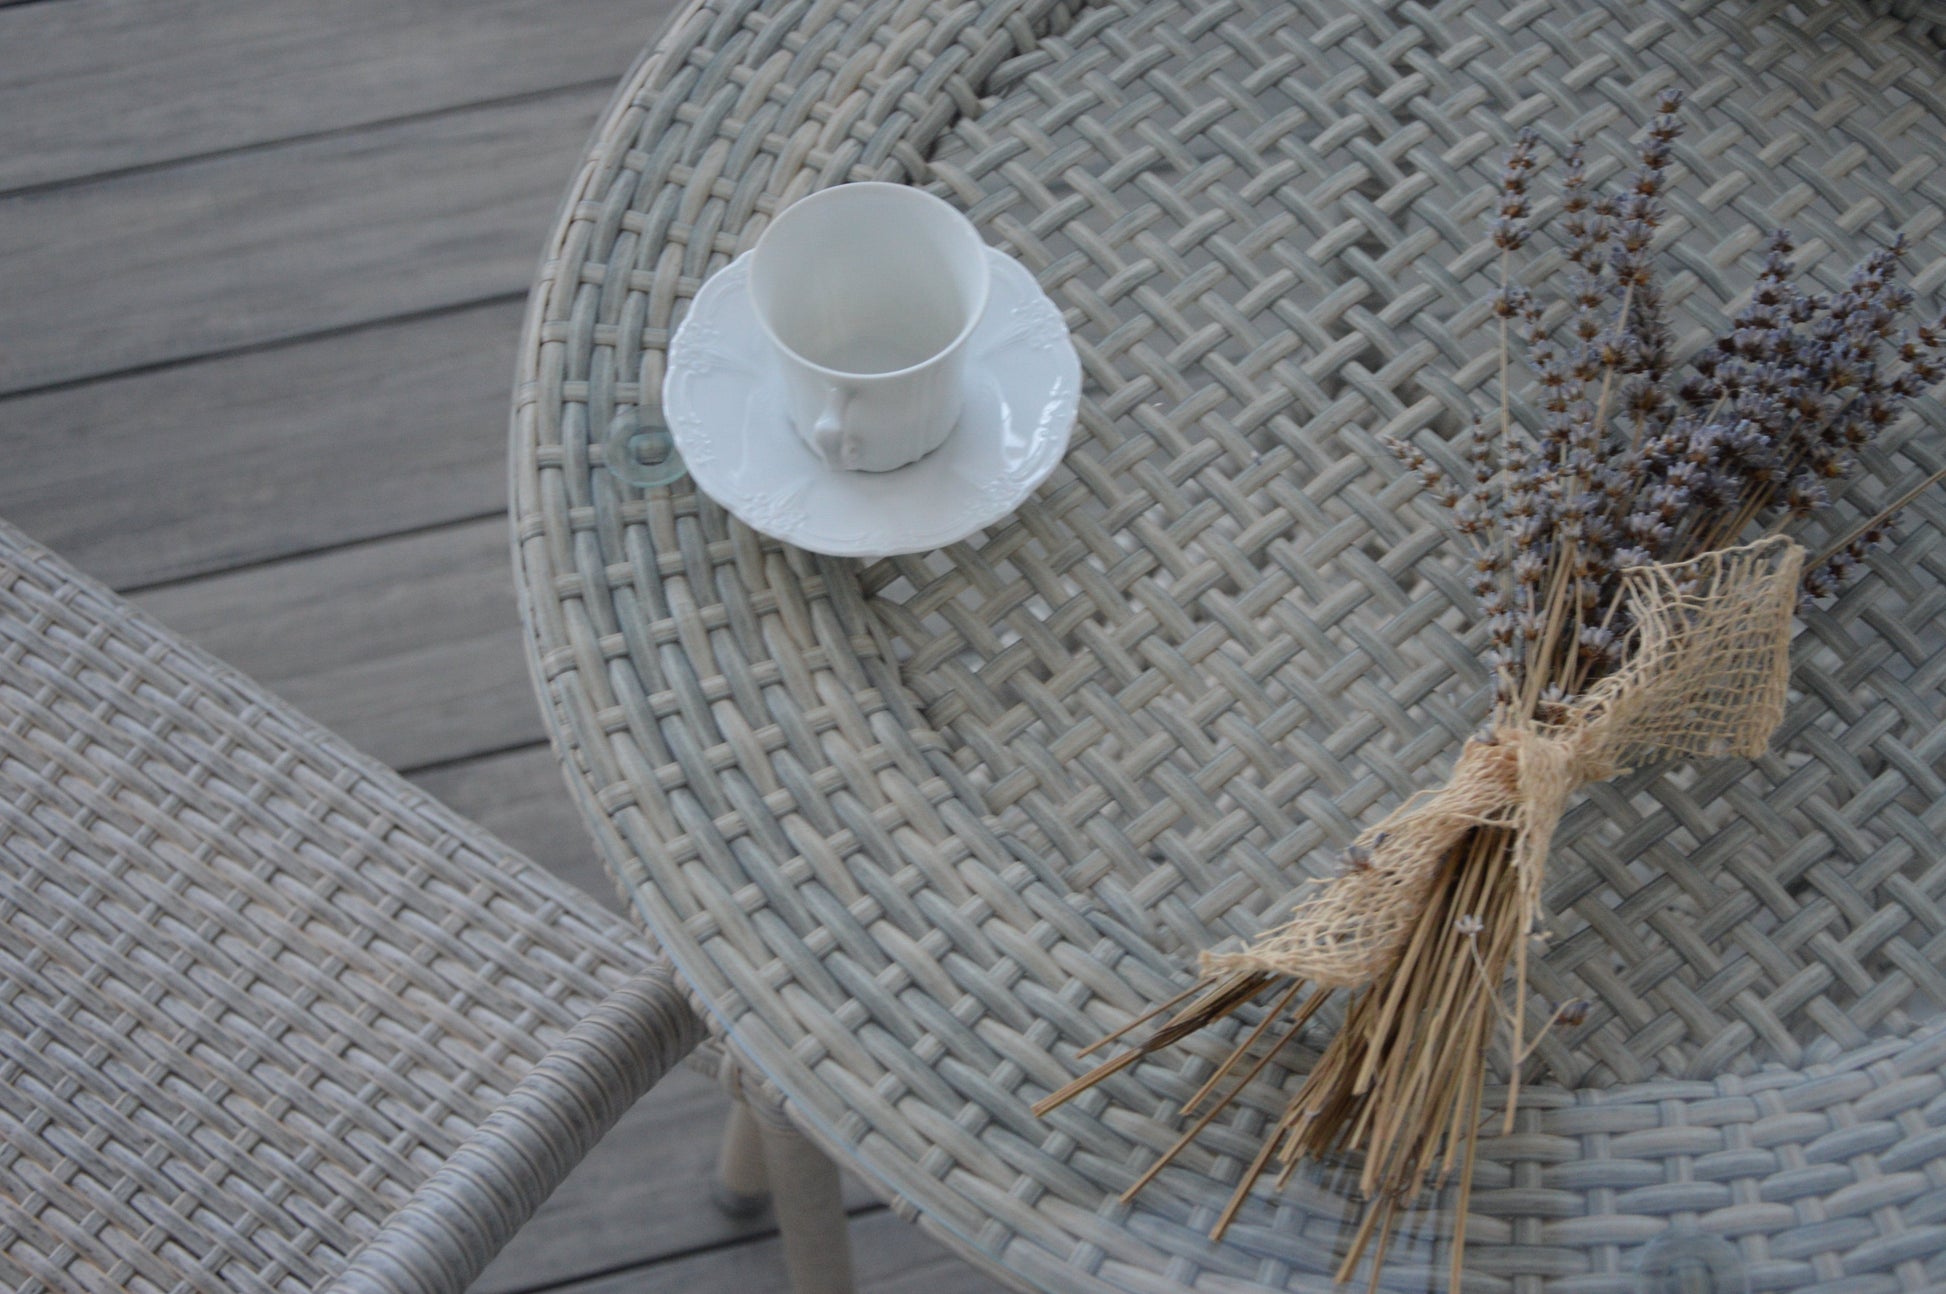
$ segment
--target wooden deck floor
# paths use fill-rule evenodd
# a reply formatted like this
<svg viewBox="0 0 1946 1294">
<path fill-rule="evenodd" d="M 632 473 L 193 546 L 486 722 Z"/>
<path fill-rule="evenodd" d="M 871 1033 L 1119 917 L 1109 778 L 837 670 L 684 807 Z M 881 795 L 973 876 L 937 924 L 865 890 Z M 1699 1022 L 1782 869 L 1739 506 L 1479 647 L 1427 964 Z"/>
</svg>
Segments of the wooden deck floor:
<svg viewBox="0 0 1946 1294">
<path fill-rule="evenodd" d="M 0 513 L 569 879 L 610 900 L 548 751 L 522 658 L 508 565 L 504 507 L 505 416 L 522 298 L 549 221 L 595 115 L 637 51 L 669 17 L 671 0 L 180 0 L 161 6 L 114 0 L 0 3 Z M 612 1294 L 626 1290 L 783 1291 L 782 1262 L 767 1218 L 732 1223 L 700 1191 L 725 1107 L 718 1093 L 686 1071 L 647 1097 L 480 1283 L 480 1290 Z M 998 1288 L 892 1217 L 853 1182 L 853 1240 L 863 1291 L 986 1294 Z"/>
</svg>

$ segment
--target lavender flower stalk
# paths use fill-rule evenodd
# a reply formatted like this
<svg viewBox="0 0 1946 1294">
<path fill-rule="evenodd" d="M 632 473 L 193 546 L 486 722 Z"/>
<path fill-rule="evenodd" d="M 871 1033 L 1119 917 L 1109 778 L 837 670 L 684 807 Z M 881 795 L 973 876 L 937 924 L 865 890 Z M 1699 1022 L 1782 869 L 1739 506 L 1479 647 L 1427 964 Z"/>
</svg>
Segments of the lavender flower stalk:
<svg viewBox="0 0 1946 1294">
<path fill-rule="evenodd" d="M 1559 1004 L 1529 1029 L 1525 966 L 1538 929 L 1542 867 L 1554 828 L 1575 789 L 1645 759 L 1762 751 L 1784 710 L 1790 620 L 1801 598 L 1829 596 L 1887 536 L 1890 516 L 1930 480 L 1845 536 L 1809 568 L 1780 530 L 1829 506 L 1833 490 L 1911 398 L 1939 382 L 1945 322 L 1907 330 L 1912 294 L 1896 282 L 1900 245 L 1873 252 L 1839 293 L 1806 293 L 1795 284 L 1790 235 L 1774 234 L 1749 300 L 1716 343 L 1684 363 L 1675 355 L 1654 258 L 1679 126 L 1680 94 L 1664 93 L 1621 193 L 1593 194 L 1579 140 L 1564 156 L 1562 309 L 1551 310 L 1514 275 L 1515 257 L 1539 235 L 1532 216 L 1540 137 L 1524 130 L 1506 154 L 1490 231 L 1501 279 L 1489 302 L 1500 349 L 1498 409 L 1474 424 L 1465 445 L 1465 479 L 1451 479 L 1423 448 L 1394 437 L 1385 442 L 1430 493 L 1468 547 L 1469 587 L 1479 602 L 1496 689 L 1488 730 L 1465 745 L 1447 786 L 1412 799 L 1346 850 L 1336 874 L 1306 891 L 1288 920 L 1238 952 L 1205 952 L 1198 987 L 1129 1027 L 1174 1009 L 1146 1040 L 1037 1104 L 1041 1112 L 1274 990 L 1271 1010 L 1183 1109 L 1190 1116 L 1235 1071 L 1240 1077 L 1129 1190 L 1138 1191 L 1240 1093 L 1256 1070 L 1243 1065 L 1259 1037 L 1293 1038 L 1337 989 L 1351 993 L 1344 1021 L 1260 1148 L 1211 1234 L 1219 1237 L 1274 1159 L 1285 1181 L 1300 1161 L 1356 1151 L 1366 1207 L 1338 1271 L 1347 1280 L 1368 1251 L 1382 1256 L 1398 1216 L 1428 1180 L 1458 1175 L 1451 1280 L 1457 1289 L 1490 1048 L 1508 1038 L 1504 1128 L 1511 1131 L 1524 1065 L 1551 1031 L 1598 1026 L 1592 1003 Z M 1535 390 L 1532 424 L 1514 416 L 1516 344 Z"/>
<path fill-rule="evenodd" d="M 1391 437 L 1386 444 L 1418 473 L 1473 548 L 1473 580 L 1497 669 L 1496 720 L 1543 716 L 1621 666 L 1634 626 L 1620 594 L 1627 569 L 1680 561 L 1773 532 L 1828 508 L 1834 484 L 1856 471 L 1860 450 L 1897 418 L 1905 401 L 1939 383 L 1946 320 L 1910 330 L 1902 324 L 1914 295 L 1895 280 L 1903 242 L 1872 252 L 1838 293 L 1807 293 L 1796 285 L 1791 234 L 1773 233 L 1750 299 L 1724 334 L 1677 375 L 1653 258 L 1682 95 L 1664 92 L 1623 193 L 1603 198 L 1590 194 L 1580 140 L 1565 155 L 1561 217 L 1570 272 L 1563 278 L 1569 335 L 1558 339 L 1545 325 L 1543 305 L 1511 276 L 1511 257 L 1536 235 L 1529 214 L 1538 140 L 1525 131 L 1506 155 L 1491 234 L 1502 255 L 1502 284 L 1492 300 L 1501 335 L 1502 376 L 1499 415 L 1490 435 L 1476 422 L 1468 447 L 1471 480 L 1453 483 L 1419 449 Z M 1892 518 L 1880 515 L 1844 540 L 1803 574 L 1805 599 L 1831 597 L 1891 533 Z M 1511 355 L 1517 338 L 1538 390 L 1539 426 L 1528 428 L 1513 417 Z"/>
</svg>

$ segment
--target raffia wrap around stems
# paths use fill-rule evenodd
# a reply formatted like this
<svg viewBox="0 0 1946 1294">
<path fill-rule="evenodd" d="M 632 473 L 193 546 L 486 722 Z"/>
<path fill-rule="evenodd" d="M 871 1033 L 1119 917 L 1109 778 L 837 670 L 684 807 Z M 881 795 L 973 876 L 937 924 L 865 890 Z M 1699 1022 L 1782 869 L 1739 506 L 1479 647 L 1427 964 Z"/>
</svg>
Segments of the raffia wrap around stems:
<svg viewBox="0 0 1946 1294">
<path fill-rule="evenodd" d="M 1468 742 L 1447 785 L 1414 798 L 1360 837 L 1362 863 L 1317 886 L 1285 923 L 1237 953 L 1204 953 L 1198 985 L 1096 1043 L 1090 1052 L 1173 1010 L 1144 1041 L 1036 1103 L 1041 1115 L 1137 1061 L 1208 1026 L 1269 991 L 1276 1002 L 1182 1110 L 1190 1115 L 1233 1073 L 1243 1073 L 1123 1195 L 1131 1199 L 1208 1126 L 1338 989 L 1354 990 L 1346 1018 L 1265 1140 L 1209 1234 L 1219 1240 L 1270 1162 L 1281 1161 L 1280 1184 L 1305 1160 L 1348 1151 L 1360 1156 L 1359 1191 L 1370 1203 L 1340 1263 L 1337 1279 L 1347 1281 L 1370 1248 L 1382 1256 L 1403 1209 L 1430 1177 L 1460 1173 L 1452 1227 L 1451 1285 L 1459 1287 L 1490 1037 L 1499 1019 L 1512 1028 L 1503 1128 L 1512 1131 L 1524 1045 L 1527 934 L 1537 929 L 1544 865 L 1553 834 L 1575 789 L 1653 759 L 1761 753 L 1784 714 L 1791 628 L 1806 554 L 1794 541 L 1774 537 L 1688 560 L 1627 570 L 1618 602 L 1632 628 L 1623 668 L 1537 716 L 1502 721 L 1484 738 Z M 1510 1012 L 1498 1000 L 1509 970 L 1516 999 Z M 1253 1064 L 1244 1062 L 1274 1027 L 1281 1031 Z M 1306 984 L 1314 990 L 1301 1007 L 1292 1007 Z"/>
<path fill-rule="evenodd" d="M 1547 850 L 1570 796 L 1581 786 L 1618 775 L 1639 763 L 1666 758 L 1760 754 L 1782 717 L 1787 688 L 1790 630 L 1805 553 L 1795 541 L 1774 537 L 1678 562 L 1626 571 L 1623 597 L 1636 627 L 1636 643 L 1624 667 L 1569 703 L 1554 723 L 1527 718 L 1498 725 L 1487 738 L 1468 741 L 1446 786 L 1415 797 L 1359 838 L 1370 864 L 1314 883 L 1318 888 L 1284 924 L 1237 953 L 1204 953 L 1200 965 L 1205 978 L 1255 972 L 1300 979 L 1322 987 L 1353 988 L 1370 982 L 1393 966 L 1442 862 L 1468 830 L 1487 825 L 1514 831 L 1513 861 L 1524 913 L 1536 919 Z"/>
</svg>

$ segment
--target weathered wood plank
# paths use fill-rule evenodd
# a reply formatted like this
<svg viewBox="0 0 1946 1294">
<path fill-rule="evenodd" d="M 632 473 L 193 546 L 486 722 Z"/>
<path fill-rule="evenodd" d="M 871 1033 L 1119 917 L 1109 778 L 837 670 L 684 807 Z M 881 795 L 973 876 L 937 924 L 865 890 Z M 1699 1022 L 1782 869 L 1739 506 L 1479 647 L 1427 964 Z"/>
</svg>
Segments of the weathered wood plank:
<svg viewBox="0 0 1946 1294">
<path fill-rule="evenodd" d="M 0 198 L 0 338 L 0 394 L 524 292 L 550 220 L 609 86 L 564 91 L 66 187 Z"/>
<path fill-rule="evenodd" d="M 1001 1294 L 1005 1287 L 958 1259 L 913 1226 L 903 1222 L 888 1211 L 879 1210 L 853 1220 L 850 1231 L 859 1294 Z M 693 1255 L 645 1269 L 632 1269 L 561 1287 L 552 1294 L 636 1294 L 644 1290 L 679 1290 L 686 1294 L 789 1294 L 779 1241 L 770 1237 L 761 1241 Z"/>
<path fill-rule="evenodd" d="M 119 588 L 151 584 L 491 513 L 505 505 L 504 418 L 521 306 L 503 303 L 0 401 L 0 513 L 96 576 Z"/>
<path fill-rule="evenodd" d="M 56 4 L 0 10 L 0 114 L 12 146 L 0 152 L 0 191 L 42 184 L 577 84 L 613 80 L 668 19 L 674 0 L 447 0 L 401 5 L 392 0 L 173 0 L 166 13 L 130 0 L 61 0 Z"/>
<path fill-rule="evenodd" d="M 769 1211 L 737 1221 L 714 1207 L 707 1190 L 729 1101 L 715 1084 L 685 1068 L 668 1076 L 624 1118 L 578 1167 L 472 1287 L 471 1294 L 512 1294 L 516 1291 L 548 1288 L 599 1273 L 631 1268 L 738 1239 L 754 1240 L 775 1235 Z M 865 1210 L 874 1203 L 858 1181 L 846 1176 L 843 1193 L 848 1209 Z M 662 1288 L 660 1270 L 653 1268 L 655 1288 Z"/>
<path fill-rule="evenodd" d="M 486 519 L 147 590 L 135 599 L 186 636 L 253 677 L 382 762 L 403 770 L 543 741 L 541 719 L 522 654 L 503 517 Z"/>
<path fill-rule="evenodd" d="M 625 911 L 616 888 L 599 861 L 549 745 L 537 745 L 413 772 L 410 780 L 464 816 L 487 828 L 510 846 L 619 913 Z"/>
</svg>

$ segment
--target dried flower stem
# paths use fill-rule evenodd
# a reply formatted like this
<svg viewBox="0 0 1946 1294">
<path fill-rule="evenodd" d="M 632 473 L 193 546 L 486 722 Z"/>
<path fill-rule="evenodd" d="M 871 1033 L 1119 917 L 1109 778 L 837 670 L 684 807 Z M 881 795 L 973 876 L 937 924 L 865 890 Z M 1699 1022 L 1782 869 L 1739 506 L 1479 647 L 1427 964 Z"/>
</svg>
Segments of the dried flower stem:
<svg viewBox="0 0 1946 1294">
<path fill-rule="evenodd" d="M 1942 468 L 1929 475 L 1901 494 L 1898 498 L 1865 521 L 1860 523 L 1838 540 L 1829 545 L 1819 556 L 1813 559 L 1813 565 L 1823 565 L 1848 548 L 1867 532 L 1882 526 L 1932 486 L 1946 479 L 1946 468 Z M 1784 523 L 1780 520 L 1777 527 L 1780 531 Z"/>
</svg>

